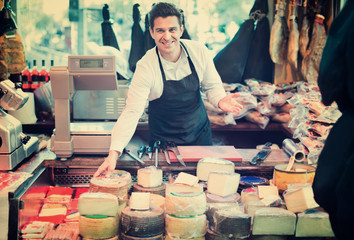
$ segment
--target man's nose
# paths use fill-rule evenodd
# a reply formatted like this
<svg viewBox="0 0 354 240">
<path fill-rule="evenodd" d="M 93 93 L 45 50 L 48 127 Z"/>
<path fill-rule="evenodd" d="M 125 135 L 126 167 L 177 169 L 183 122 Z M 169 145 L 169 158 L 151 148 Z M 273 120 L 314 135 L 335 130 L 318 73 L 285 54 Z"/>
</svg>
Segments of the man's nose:
<svg viewBox="0 0 354 240">
<path fill-rule="evenodd" d="M 171 35 L 169 31 L 166 31 L 163 36 L 164 39 L 169 39 Z"/>
</svg>

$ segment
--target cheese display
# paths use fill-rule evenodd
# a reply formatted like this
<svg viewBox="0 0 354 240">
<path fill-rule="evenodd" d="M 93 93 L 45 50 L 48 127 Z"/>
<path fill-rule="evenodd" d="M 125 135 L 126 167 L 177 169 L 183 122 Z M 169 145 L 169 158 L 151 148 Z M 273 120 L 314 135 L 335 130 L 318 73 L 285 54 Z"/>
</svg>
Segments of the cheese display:
<svg viewBox="0 0 354 240">
<path fill-rule="evenodd" d="M 46 217 L 51 216 L 64 215 L 64 217 L 67 213 L 67 209 L 66 205 L 58 203 L 47 203 L 43 205 L 39 214 L 40 217 Z"/>
<path fill-rule="evenodd" d="M 133 186 L 133 191 L 136 192 L 149 192 L 154 194 L 158 194 L 162 196 L 165 196 L 165 192 L 166 186 L 167 185 L 163 184 L 157 187 L 143 187 L 139 185 L 137 184 L 139 183 L 134 183 Z"/>
<path fill-rule="evenodd" d="M 209 173 L 207 191 L 210 193 L 221 196 L 225 196 L 236 193 L 239 185 L 240 175 L 240 174 L 234 172 L 220 171 L 214 171 Z"/>
<path fill-rule="evenodd" d="M 129 207 L 133 210 L 149 210 L 150 208 L 150 193 L 144 192 L 132 192 L 131 196 L 129 200 Z"/>
<path fill-rule="evenodd" d="M 220 171 L 233 172 L 235 171 L 235 167 L 234 163 L 228 160 L 223 159 L 219 158 L 204 158 L 198 161 L 196 174 L 200 181 L 208 181 L 208 177 L 210 172 L 215 171 Z"/>
<path fill-rule="evenodd" d="M 164 239 L 163 234 L 157 235 L 158 236 L 147 237 L 143 237 L 145 238 L 130 236 L 123 233 L 120 233 L 119 239 L 122 240 L 162 240 Z"/>
<path fill-rule="evenodd" d="M 54 225 L 53 223 L 41 221 L 34 221 L 29 224 L 27 224 L 21 231 L 23 239 L 24 238 L 32 238 L 30 239 L 37 238 L 42 239 L 52 228 L 53 230 Z"/>
<path fill-rule="evenodd" d="M 158 187 L 162 185 L 162 175 L 163 177 L 162 170 L 160 169 L 158 169 L 154 166 L 150 166 L 148 167 L 142 168 L 137 171 L 137 184 L 145 188 L 153 188 Z"/>
<path fill-rule="evenodd" d="M 174 183 L 179 184 L 194 185 L 198 184 L 199 180 L 199 178 L 198 177 L 184 172 L 180 172 L 177 177 Z"/>
<path fill-rule="evenodd" d="M 231 238 L 237 238 L 241 239 L 244 238 L 249 237 L 250 233 L 251 225 L 251 216 L 242 212 L 237 206 L 236 208 L 220 209 L 215 212 L 214 217 L 214 226 L 215 232 L 219 233 L 223 235 L 226 235 Z"/>
<path fill-rule="evenodd" d="M 238 203 L 208 203 L 207 206 L 206 216 L 210 226 L 214 226 L 214 216 L 216 211 L 222 209 L 240 208 Z"/>
<path fill-rule="evenodd" d="M 90 185 L 89 192 L 100 192 L 109 193 L 114 195 L 120 199 L 121 197 L 122 199 L 126 197 L 128 193 L 129 183 L 127 179 L 128 178 L 124 176 L 116 175 L 113 174 L 108 177 L 105 176 L 93 178 L 90 181 Z"/>
<path fill-rule="evenodd" d="M 129 236 L 140 237 L 151 237 L 159 235 L 164 232 L 164 213 L 163 209 L 159 208 L 152 208 L 149 210 L 143 211 L 139 211 L 133 210 L 129 207 L 125 207 L 122 211 L 121 220 L 121 226 L 120 231 L 125 234 Z"/>
<path fill-rule="evenodd" d="M 165 221 L 166 231 L 166 235 L 167 235 L 172 238 L 186 239 L 193 238 L 199 238 L 205 236 L 205 235 L 207 228 L 207 222 L 206 215 L 204 214 L 196 216 L 190 217 L 178 217 L 168 214 L 166 214 Z"/>
<path fill-rule="evenodd" d="M 240 201 L 240 194 L 236 193 L 225 196 L 221 196 L 217 195 L 207 192 L 206 191 L 206 195 L 207 203 L 235 203 Z"/>
<path fill-rule="evenodd" d="M 176 183 L 171 183 L 166 185 L 166 195 L 167 195 L 172 192 L 175 193 L 188 193 L 186 192 L 196 193 L 203 192 L 203 187 L 201 184 L 189 185 L 182 184 Z"/>
<path fill-rule="evenodd" d="M 111 238 L 117 235 L 118 233 L 118 226 L 119 222 L 118 217 L 99 216 L 91 215 L 87 215 L 85 216 L 80 216 L 79 221 L 79 225 L 80 235 L 84 238 L 100 239 Z"/>
<path fill-rule="evenodd" d="M 112 194 L 106 193 L 97 192 L 93 192 L 91 193 L 88 192 L 81 194 L 78 200 L 78 210 L 81 216 L 82 215 L 99 215 L 115 217 L 118 213 L 118 200 L 116 196 Z"/>
<path fill-rule="evenodd" d="M 159 208 L 164 209 L 165 207 L 165 198 L 163 196 L 156 194 L 150 194 L 150 206 L 153 207 L 161 207 Z"/>
<path fill-rule="evenodd" d="M 252 233 L 254 235 L 293 235 L 295 232 L 296 215 L 292 212 L 281 208 L 271 207 L 262 208 L 257 210 L 254 215 L 254 219 Z"/>
<path fill-rule="evenodd" d="M 191 216 L 198 215 L 205 213 L 207 207 L 205 193 L 203 192 L 195 193 L 191 192 L 183 193 L 181 192 L 177 193 L 171 192 L 173 193 L 166 194 L 165 201 L 165 209 L 166 213 L 181 217 L 187 217 Z"/>
<path fill-rule="evenodd" d="M 296 233 L 295 234 L 296 237 L 334 237 L 334 234 L 329 220 L 329 216 L 326 212 L 318 210 L 308 210 L 297 215 Z"/>
<path fill-rule="evenodd" d="M 293 212 L 301 212 L 311 208 L 314 208 L 320 206 L 315 202 L 314 197 L 314 195 L 313 190 L 311 186 L 307 186 L 305 187 L 291 191 L 285 191 L 283 195 L 287 209 Z"/>
<path fill-rule="evenodd" d="M 132 186 L 132 178 L 130 172 L 129 172 L 122 170 L 114 170 L 112 173 L 112 175 L 118 177 L 122 180 L 127 182 L 128 184 L 128 191 Z"/>
</svg>

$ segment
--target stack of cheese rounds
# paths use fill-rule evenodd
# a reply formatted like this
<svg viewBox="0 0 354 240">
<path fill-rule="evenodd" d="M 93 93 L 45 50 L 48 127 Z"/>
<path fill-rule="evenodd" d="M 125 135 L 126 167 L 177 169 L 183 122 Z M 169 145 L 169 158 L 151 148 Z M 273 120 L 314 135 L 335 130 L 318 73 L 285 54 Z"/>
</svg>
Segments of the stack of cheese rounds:
<svg viewBox="0 0 354 240">
<path fill-rule="evenodd" d="M 148 167 L 142 168 L 137 171 L 137 181 L 133 186 L 133 191 L 136 192 L 149 192 L 154 194 L 158 194 L 162 196 L 165 196 L 165 185 L 162 180 L 163 176 L 162 170 L 158 169 L 154 166 L 150 166 Z"/>
</svg>

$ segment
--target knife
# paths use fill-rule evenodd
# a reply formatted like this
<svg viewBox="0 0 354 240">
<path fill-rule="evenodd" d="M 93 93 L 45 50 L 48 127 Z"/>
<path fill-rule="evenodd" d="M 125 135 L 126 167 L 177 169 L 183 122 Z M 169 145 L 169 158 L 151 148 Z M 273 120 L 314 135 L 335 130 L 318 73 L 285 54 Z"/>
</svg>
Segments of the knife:
<svg viewBox="0 0 354 240">
<path fill-rule="evenodd" d="M 155 166 L 157 169 L 158 165 L 158 156 L 160 145 L 160 141 L 155 141 L 154 145 L 155 157 Z"/>
<path fill-rule="evenodd" d="M 175 143 L 170 143 L 169 151 L 172 151 L 181 165 L 186 166 L 180 153 L 177 146 L 176 147 Z"/>
<path fill-rule="evenodd" d="M 146 146 L 144 145 L 142 145 L 139 150 L 137 150 L 139 160 L 140 159 L 141 159 L 144 154 L 146 151 Z"/>
<path fill-rule="evenodd" d="M 153 148 L 149 146 L 146 151 L 146 152 L 148 155 L 150 161 L 152 157 L 152 154 Z"/>
<path fill-rule="evenodd" d="M 163 146 L 162 150 L 164 154 L 166 162 L 169 164 L 171 164 L 168 151 L 167 148 L 166 144 L 167 143 L 163 144 Z"/>
<path fill-rule="evenodd" d="M 135 160 L 144 165 L 144 162 L 141 160 L 136 156 L 131 153 L 130 150 L 129 150 L 125 148 L 123 149 L 123 153 L 125 153 Z"/>
<path fill-rule="evenodd" d="M 253 157 L 249 163 L 249 164 L 254 165 L 260 165 L 268 156 L 271 152 L 271 148 L 269 147 L 273 144 L 269 142 L 268 142 L 266 143 L 265 143 L 263 148 L 258 152 L 256 156 Z"/>
</svg>

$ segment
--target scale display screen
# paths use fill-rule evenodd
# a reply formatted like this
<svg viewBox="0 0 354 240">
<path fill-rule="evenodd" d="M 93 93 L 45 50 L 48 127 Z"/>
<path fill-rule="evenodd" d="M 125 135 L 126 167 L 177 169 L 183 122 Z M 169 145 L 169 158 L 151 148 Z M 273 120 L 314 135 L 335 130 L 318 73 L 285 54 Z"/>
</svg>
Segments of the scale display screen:
<svg viewBox="0 0 354 240">
<path fill-rule="evenodd" d="M 80 68 L 103 68 L 103 59 L 80 59 Z"/>
</svg>

